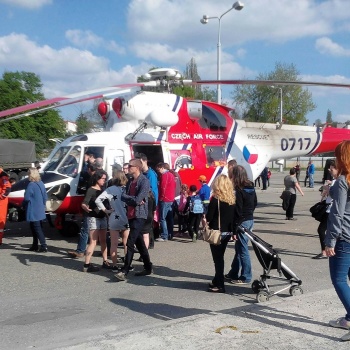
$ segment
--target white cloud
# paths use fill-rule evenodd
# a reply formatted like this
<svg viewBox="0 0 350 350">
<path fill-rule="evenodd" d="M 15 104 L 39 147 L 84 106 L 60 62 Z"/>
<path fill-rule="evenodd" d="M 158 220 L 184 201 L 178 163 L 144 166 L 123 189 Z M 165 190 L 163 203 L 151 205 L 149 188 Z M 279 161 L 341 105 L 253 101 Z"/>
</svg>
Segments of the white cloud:
<svg viewBox="0 0 350 350">
<path fill-rule="evenodd" d="M 332 56 L 345 57 L 350 57 L 350 49 L 343 48 L 342 46 L 332 41 L 329 37 L 323 37 L 318 39 L 317 38 L 315 46 L 318 51 L 323 54 L 327 54 Z"/>
<path fill-rule="evenodd" d="M 30 9 L 35 9 L 48 5 L 52 4 L 52 0 L 0 0 L 0 3 L 2 3 Z"/>
<path fill-rule="evenodd" d="M 244 8 L 240 11 L 233 10 L 225 15 L 221 21 L 221 41 L 228 47 L 252 40 L 264 40 L 268 42 L 284 42 L 300 38 L 321 36 L 328 35 L 349 24 L 350 17 L 349 4 L 348 0 L 325 0 L 321 2 L 317 0 L 261 0 L 257 1 L 246 0 Z M 214 2 L 210 0 L 179 0 L 175 1 L 169 0 L 134 0 L 130 2 L 128 14 L 128 29 L 131 36 L 139 41 L 150 42 L 156 38 L 157 42 L 166 43 L 172 46 L 212 48 L 216 46 L 218 31 L 218 19 L 212 19 L 205 25 L 201 24 L 200 20 L 204 14 L 211 16 L 219 16 L 232 6 L 232 0 L 223 0 L 219 2 Z"/>
<path fill-rule="evenodd" d="M 108 42 L 101 37 L 95 34 L 89 30 L 84 30 L 86 31 L 75 29 L 77 30 L 67 30 L 65 34 L 66 38 L 73 44 L 78 47 L 85 48 L 93 48 L 102 47 L 109 51 L 111 51 L 121 55 L 125 54 L 125 49 L 112 40 Z"/>
<path fill-rule="evenodd" d="M 34 72 L 39 75 L 44 86 L 44 92 L 47 97 L 59 96 L 86 90 L 114 85 L 124 83 L 136 82 L 136 76 L 143 74 L 150 65 L 143 63 L 136 67 L 126 66 L 119 71 L 115 71 L 110 68 L 110 63 L 108 59 L 93 55 L 90 51 L 67 47 L 57 50 L 52 48 L 47 45 L 40 46 L 23 35 L 13 33 L 7 36 L 0 37 L 0 66 L 5 68 L 9 71 L 20 70 Z"/>
</svg>

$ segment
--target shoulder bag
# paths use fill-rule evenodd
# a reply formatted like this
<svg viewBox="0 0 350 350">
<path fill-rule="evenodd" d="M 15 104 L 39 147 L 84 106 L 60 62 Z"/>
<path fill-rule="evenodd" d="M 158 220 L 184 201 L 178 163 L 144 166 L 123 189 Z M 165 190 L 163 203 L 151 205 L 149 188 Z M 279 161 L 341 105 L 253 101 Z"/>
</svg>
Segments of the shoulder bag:
<svg viewBox="0 0 350 350">
<path fill-rule="evenodd" d="M 327 201 L 325 200 L 322 201 L 317 203 L 312 206 L 309 210 L 311 212 L 311 216 L 316 220 L 321 222 L 327 213 L 327 211 L 329 204 L 325 202 Z"/>
<path fill-rule="evenodd" d="M 218 198 L 218 214 L 219 212 L 218 221 L 219 230 L 212 229 L 210 228 L 208 223 L 207 222 L 205 226 L 203 229 L 203 240 L 209 243 L 210 244 L 216 245 L 220 245 L 221 243 L 221 233 L 220 214 L 220 202 Z"/>
</svg>

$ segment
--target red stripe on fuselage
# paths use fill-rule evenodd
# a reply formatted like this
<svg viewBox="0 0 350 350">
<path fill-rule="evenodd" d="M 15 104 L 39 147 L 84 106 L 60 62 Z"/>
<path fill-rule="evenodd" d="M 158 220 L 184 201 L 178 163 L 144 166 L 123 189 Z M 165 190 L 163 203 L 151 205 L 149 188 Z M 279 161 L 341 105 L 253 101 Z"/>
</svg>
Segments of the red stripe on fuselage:
<svg viewBox="0 0 350 350">
<path fill-rule="evenodd" d="M 319 146 L 313 153 L 321 153 L 330 152 L 334 151 L 337 145 L 344 140 L 350 140 L 350 129 L 343 129 L 330 127 L 326 127 L 322 132 L 322 140 Z"/>
</svg>

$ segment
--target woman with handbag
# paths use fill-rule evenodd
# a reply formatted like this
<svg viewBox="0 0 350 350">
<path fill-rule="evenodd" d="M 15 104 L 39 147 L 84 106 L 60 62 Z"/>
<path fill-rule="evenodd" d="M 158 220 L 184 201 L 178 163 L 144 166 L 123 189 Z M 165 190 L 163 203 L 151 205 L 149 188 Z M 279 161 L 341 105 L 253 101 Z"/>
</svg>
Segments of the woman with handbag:
<svg viewBox="0 0 350 350">
<path fill-rule="evenodd" d="M 322 186 L 322 192 L 321 197 L 322 195 L 321 201 L 325 201 L 328 206 L 327 207 L 326 212 L 322 217 L 319 224 L 317 231 L 319 236 L 321 248 L 321 253 L 320 253 L 313 257 L 313 259 L 326 259 L 328 258 L 325 251 L 325 243 L 324 243 L 327 227 L 327 222 L 329 213 L 331 208 L 332 200 L 331 196 L 329 194 L 330 188 L 334 183 L 337 176 L 337 170 L 335 166 L 335 162 L 333 159 L 330 163 L 329 172 L 334 180 L 332 181 L 326 180 L 325 186 Z"/>
<path fill-rule="evenodd" d="M 347 280 L 350 276 L 350 141 L 343 141 L 335 148 L 336 166 L 339 174 L 334 184 L 330 189 L 330 195 L 333 200 L 331 209 L 328 216 L 327 229 L 325 241 L 325 250 L 326 254 L 329 258 L 329 267 L 331 280 L 337 294 L 346 311 L 345 316 L 329 322 L 329 326 L 349 330 L 346 334 L 341 337 L 342 341 L 350 341 L 350 287 Z"/>
<path fill-rule="evenodd" d="M 220 244 L 210 244 L 210 246 L 215 268 L 215 275 L 212 281 L 209 285 L 208 291 L 215 293 L 225 293 L 224 278 L 224 254 L 228 243 L 232 235 L 235 211 L 235 198 L 233 189 L 233 185 L 229 178 L 225 175 L 220 175 L 213 181 L 212 190 L 213 194 L 208 207 L 208 211 L 206 216 L 208 228 L 215 230 L 220 230 L 221 234 Z"/>
</svg>

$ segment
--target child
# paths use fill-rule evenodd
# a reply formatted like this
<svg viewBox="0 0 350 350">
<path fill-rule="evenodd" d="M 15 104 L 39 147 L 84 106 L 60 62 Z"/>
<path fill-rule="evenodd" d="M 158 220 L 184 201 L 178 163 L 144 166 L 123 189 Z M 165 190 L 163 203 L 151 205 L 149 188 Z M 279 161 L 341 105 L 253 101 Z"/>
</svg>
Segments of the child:
<svg viewBox="0 0 350 350">
<path fill-rule="evenodd" d="M 182 234 L 186 232 L 187 228 L 188 216 L 188 211 L 185 211 L 188 195 L 188 186 L 185 184 L 181 185 L 180 196 L 178 207 L 178 221 L 180 236 L 182 236 Z"/>
<path fill-rule="evenodd" d="M 191 185 L 190 188 L 190 193 L 187 199 L 187 202 L 185 207 L 185 211 L 189 210 L 188 228 L 189 234 L 192 239 L 193 242 L 196 242 L 198 235 L 200 222 L 204 211 L 203 204 L 200 197 L 197 193 L 197 188 L 195 185 Z"/>
</svg>

